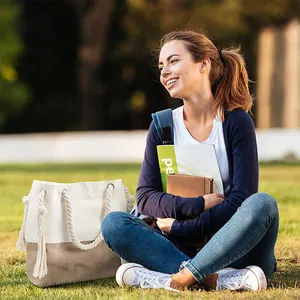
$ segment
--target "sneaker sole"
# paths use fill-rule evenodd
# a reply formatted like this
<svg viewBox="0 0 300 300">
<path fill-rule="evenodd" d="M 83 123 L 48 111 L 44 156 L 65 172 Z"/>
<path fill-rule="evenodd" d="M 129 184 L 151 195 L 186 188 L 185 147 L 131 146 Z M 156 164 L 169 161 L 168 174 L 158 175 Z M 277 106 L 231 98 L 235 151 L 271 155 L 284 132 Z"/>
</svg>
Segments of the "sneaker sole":
<svg viewBox="0 0 300 300">
<path fill-rule="evenodd" d="M 245 268 L 249 270 L 256 276 L 258 283 L 258 289 L 255 291 L 262 291 L 267 289 L 267 280 L 265 275 L 263 271 L 260 267 L 256 266 L 248 266 Z"/>
</svg>

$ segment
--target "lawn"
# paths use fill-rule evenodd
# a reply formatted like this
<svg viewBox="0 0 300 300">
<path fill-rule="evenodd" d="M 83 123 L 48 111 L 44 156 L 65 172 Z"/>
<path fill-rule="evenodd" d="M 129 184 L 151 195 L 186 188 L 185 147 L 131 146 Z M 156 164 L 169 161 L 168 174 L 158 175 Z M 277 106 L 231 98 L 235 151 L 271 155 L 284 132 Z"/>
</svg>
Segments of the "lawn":
<svg viewBox="0 0 300 300">
<path fill-rule="evenodd" d="M 37 288 L 29 281 L 25 273 L 25 255 L 15 250 L 15 244 L 22 221 L 23 215 L 23 205 L 21 201 L 21 197 L 28 194 L 33 179 L 62 182 L 91 181 L 122 178 L 124 183 L 133 194 L 138 179 L 139 165 L 59 165 L 0 165 L 0 261 L 0 299 L 35 299 L 39 298 L 48 299 L 156 299 L 256 299 L 300 299 L 300 182 L 300 165 L 266 164 L 260 166 L 260 190 L 271 194 L 278 202 L 280 213 L 280 228 L 279 237 L 276 249 L 279 271 L 271 280 L 268 290 L 259 294 L 247 292 L 207 292 L 199 290 L 185 291 L 179 294 L 161 290 L 124 289 L 118 287 L 113 279 L 108 279 L 44 289 Z"/>
</svg>

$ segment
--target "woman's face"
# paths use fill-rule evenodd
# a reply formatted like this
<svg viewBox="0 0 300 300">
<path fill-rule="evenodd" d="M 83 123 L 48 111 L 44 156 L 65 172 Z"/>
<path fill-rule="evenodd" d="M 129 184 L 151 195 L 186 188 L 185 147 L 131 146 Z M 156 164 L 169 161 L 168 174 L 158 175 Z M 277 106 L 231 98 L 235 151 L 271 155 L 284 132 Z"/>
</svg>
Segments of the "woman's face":
<svg viewBox="0 0 300 300">
<path fill-rule="evenodd" d="M 159 58 L 160 80 L 162 84 L 168 91 L 171 97 L 185 99 L 190 97 L 194 94 L 199 92 L 199 88 L 201 87 L 201 67 L 202 63 L 194 63 L 190 53 L 185 47 L 182 41 L 175 40 L 167 43 L 163 46 L 160 52 Z"/>
</svg>

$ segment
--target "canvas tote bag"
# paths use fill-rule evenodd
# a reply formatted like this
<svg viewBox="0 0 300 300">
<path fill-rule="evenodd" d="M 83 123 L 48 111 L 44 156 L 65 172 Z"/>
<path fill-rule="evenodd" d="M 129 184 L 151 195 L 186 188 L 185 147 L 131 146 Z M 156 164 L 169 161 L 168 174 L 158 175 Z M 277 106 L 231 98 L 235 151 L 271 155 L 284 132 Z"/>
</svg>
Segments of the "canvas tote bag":
<svg viewBox="0 0 300 300">
<path fill-rule="evenodd" d="M 34 180 L 29 195 L 22 198 L 24 205 L 24 217 L 17 244 L 17 250 L 26 251 L 26 273 L 32 283 L 40 287 L 56 285 L 65 283 L 85 281 L 114 276 L 117 269 L 121 264 L 120 259 L 104 242 L 101 232 L 101 222 L 108 213 L 114 211 L 129 212 L 133 205 L 134 199 L 120 179 L 112 181 L 90 182 L 81 182 L 68 184 L 39 181 Z"/>
</svg>

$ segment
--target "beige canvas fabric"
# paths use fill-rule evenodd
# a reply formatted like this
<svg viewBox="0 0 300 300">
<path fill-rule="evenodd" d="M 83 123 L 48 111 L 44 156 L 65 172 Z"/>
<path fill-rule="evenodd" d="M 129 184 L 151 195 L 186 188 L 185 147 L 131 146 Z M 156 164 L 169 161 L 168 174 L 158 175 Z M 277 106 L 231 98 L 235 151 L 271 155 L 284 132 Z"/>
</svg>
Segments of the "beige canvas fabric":
<svg viewBox="0 0 300 300">
<path fill-rule="evenodd" d="M 66 184 L 38 181 L 33 182 L 29 195 L 22 198 L 24 205 L 24 218 L 17 245 L 17 249 L 26 251 L 26 273 L 33 284 L 42 287 L 97 279 L 114 276 L 121 263 L 120 259 L 104 242 L 101 232 L 101 223 L 104 217 L 111 211 L 130 211 L 133 205 L 134 199 L 120 179 L 115 181 L 85 182 Z"/>
<path fill-rule="evenodd" d="M 26 273 L 31 282 L 38 287 L 43 287 L 56 285 L 73 282 L 78 282 L 98 279 L 110 277 L 115 275 L 117 269 L 120 265 L 120 258 L 112 251 L 106 245 L 103 240 L 98 246 L 91 250 L 83 251 L 79 249 L 71 243 L 67 243 L 47 244 L 47 256 L 48 272 L 46 276 L 40 279 L 33 276 L 33 272 L 36 261 L 37 251 L 37 243 L 27 243 L 26 248 L 27 255 L 26 262 Z"/>
</svg>

